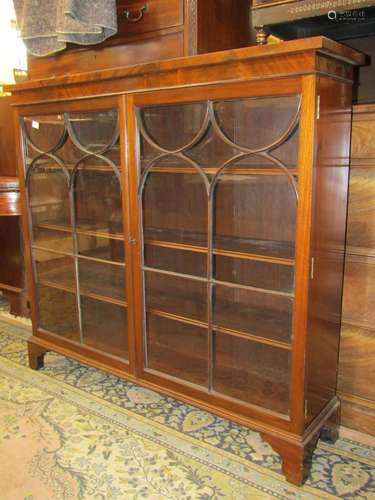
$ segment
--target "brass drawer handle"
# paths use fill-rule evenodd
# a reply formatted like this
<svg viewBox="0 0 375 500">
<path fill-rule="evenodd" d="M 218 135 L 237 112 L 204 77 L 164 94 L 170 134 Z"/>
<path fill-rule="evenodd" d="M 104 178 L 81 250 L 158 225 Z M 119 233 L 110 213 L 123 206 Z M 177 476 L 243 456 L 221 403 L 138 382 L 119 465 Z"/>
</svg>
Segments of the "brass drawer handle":
<svg viewBox="0 0 375 500">
<path fill-rule="evenodd" d="M 143 6 L 142 6 L 139 11 L 139 14 L 133 16 L 130 8 L 126 8 L 124 12 L 125 17 L 127 21 L 132 22 L 137 22 L 141 20 L 148 9 L 147 4 Z"/>
</svg>

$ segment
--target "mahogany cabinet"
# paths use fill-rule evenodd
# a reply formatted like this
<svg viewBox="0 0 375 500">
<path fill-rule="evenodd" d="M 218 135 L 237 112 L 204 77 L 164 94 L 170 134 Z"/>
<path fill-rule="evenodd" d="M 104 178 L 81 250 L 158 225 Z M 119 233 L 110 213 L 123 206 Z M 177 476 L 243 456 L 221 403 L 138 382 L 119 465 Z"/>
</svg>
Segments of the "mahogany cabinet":
<svg viewBox="0 0 375 500">
<path fill-rule="evenodd" d="M 32 303 L 33 335 L 29 341 L 30 367 L 42 367 L 45 352 L 53 350 L 256 429 L 282 455 L 284 472 L 288 480 L 301 485 L 306 473 L 307 458 L 322 431 L 325 439 L 335 439 L 338 407 L 336 392 L 347 196 L 353 66 L 364 62 L 361 54 L 322 37 L 242 49 L 87 74 L 21 83 L 12 89 L 20 145 L 19 166 L 25 214 L 25 236 Z"/>
</svg>

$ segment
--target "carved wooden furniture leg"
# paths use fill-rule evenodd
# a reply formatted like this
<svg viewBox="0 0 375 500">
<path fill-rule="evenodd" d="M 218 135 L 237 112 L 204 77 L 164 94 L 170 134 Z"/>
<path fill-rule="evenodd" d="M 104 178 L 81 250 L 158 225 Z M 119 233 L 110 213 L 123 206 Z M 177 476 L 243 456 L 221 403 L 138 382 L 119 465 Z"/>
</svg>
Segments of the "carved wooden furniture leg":
<svg viewBox="0 0 375 500">
<path fill-rule="evenodd" d="M 37 370 L 43 367 L 44 365 L 44 357 L 48 350 L 34 343 L 29 341 L 28 343 L 28 347 L 29 365 L 31 369 Z"/>
<path fill-rule="evenodd" d="M 282 460 L 282 471 L 287 481 L 299 486 L 303 484 L 310 471 L 312 459 L 312 455 L 319 437 L 319 432 L 311 438 L 307 444 L 300 443 L 296 441 L 295 443 L 286 441 L 278 437 L 262 434 L 262 438 L 271 445 L 271 446 L 280 456 Z"/>
<path fill-rule="evenodd" d="M 320 438 L 325 442 L 333 444 L 335 443 L 339 436 L 340 409 L 339 407 L 325 423 L 320 432 Z"/>
</svg>

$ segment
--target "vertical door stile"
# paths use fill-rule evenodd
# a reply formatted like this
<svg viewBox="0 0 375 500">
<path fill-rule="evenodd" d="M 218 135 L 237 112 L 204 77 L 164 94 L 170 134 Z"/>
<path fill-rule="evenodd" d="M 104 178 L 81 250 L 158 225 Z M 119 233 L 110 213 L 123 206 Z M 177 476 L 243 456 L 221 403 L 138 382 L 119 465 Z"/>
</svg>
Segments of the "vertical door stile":
<svg viewBox="0 0 375 500">
<path fill-rule="evenodd" d="M 123 223 L 125 266 L 124 270 L 127 296 L 127 318 L 128 326 L 127 330 L 129 351 L 129 360 L 130 370 L 133 374 L 135 370 L 134 365 L 135 361 L 134 352 L 134 321 L 133 316 L 134 312 L 133 299 L 133 290 L 131 268 L 132 270 L 130 240 L 130 206 L 128 192 L 129 188 L 128 165 L 128 153 L 129 145 L 127 135 L 126 108 L 126 97 L 122 95 L 117 98 L 117 104 L 119 124 L 120 154 L 121 188 Z M 127 335 L 125 330 L 124 335 Z"/>
<path fill-rule="evenodd" d="M 213 316 L 214 298 L 213 269 L 213 245 L 214 223 L 214 202 L 213 191 L 210 184 L 210 188 L 208 192 L 208 206 L 207 223 L 208 227 L 207 238 L 207 317 L 208 339 L 208 391 L 211 392 L 213 387 L 213 365 L 214 361 L 213 328 Z"/>
<path fill-rule="evenodd" d="M 295 298 L 293 316 L 292 367 L 291 394 L 292 392 L 291 422 L 292 430 L 298 433 L 302 432 L 304 427 L 305 401 L 305 358 L 307 335 L 308 296 L 309 290 L 311 251 L 311 233 L 313 194 L 313 181 L 315 152 L 317 85 L 317 79 L 315 75 L 302 76 L 302 99 L 300 121 L 301 134 L 299 140 L 299 163 L 298 167 L 299 175 L 299 198 L 297 219 L 295 278 Z"/>
<path fill-rule="evenodd" d="M 32 255 L 32 238 L 31 217 L 28 192 L 26 181 L 25 157 L 26 153 L 25 143 L 25 139 L 21 131 L 20 123 L 21 119 L 20 114 L 16 108 L 13 113 L 14 120 L 13 125 L 16 134 L 17 160 L 17 170 L 20 187 L 21 199 L 21 209 L 23 216 L 21 217 L 23 242 L 24 243 L 23 254 L 25 261 L 27 289 L 29 294 L 29 300 L 32 323 L 33 335 L 37 335 L 38 325 L 38 319 L 36 293 L 35 280 L 35 270 Z"/>
<path fill-rule="evenodd" d="M 143 328 L 144 321 L 142 307 L 142 287 L 141 240 L 138 187 L 137 146 L 137 141 L 133 95 L 125 95 L 120 97 L 120 124 L 121 136 L 120 141 L 122 153 L 123 171 L 123 178 L 125 182 L 123 187 L 124 211 L 127 230 L 125 241 L 127 265 L 126 269 L 128 293 L 129 325 L 129 336 L 131 359 L 131 372 L 137 376 L 141 373 L 144 364 L 145 348 L 144 350 Z"/>
</svg>

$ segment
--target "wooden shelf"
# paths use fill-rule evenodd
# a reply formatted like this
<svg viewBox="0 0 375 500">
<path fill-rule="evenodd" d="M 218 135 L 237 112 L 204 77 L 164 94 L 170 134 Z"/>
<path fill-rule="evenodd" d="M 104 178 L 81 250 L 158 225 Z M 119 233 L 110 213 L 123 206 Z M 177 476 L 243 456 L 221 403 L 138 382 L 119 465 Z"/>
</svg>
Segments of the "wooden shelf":
<svg viewBox="0 0 375 500">
<path fill-rule="evenodd" d="M 226 178 L 230 176 L 257 176 L 261 175 L 270 176 L 284 176 L 286 175 L 285 171 L 280 168 L 275 167 L 273 168 L 258 166 L 251 166 L 247 167 L 229 167 L 223 174 Z M 150 172 L 158 173 L 187 174 L 194 174 L 199 175 L 198 170 L 193 167 L 163 164 L 165 165 L 158 164 L 152 167 L 151 168 Z M 210 167 L 201 167 L 202 171 L 207 175 L 212 176 L 216 174 L 220 167 L 216 166 Z M 292 176 L 298 176 L 298 168 L 287 166 L 288 170 Z M 147 164 L 147 160 L 143 159 L 143 163 Z M 148 161 L 151 162 L 152 158 Z"/>
<path fill-rule="evenodd" d="M 80 224 L 80 226 L 76 228 L 76 233 L 85 235 L 90 236 L 94 236 L 118 240 L 123 240 L 124 238 L 123 233 L 112 233 L 100 230 L 85 228 Z M 37 230 L 39 228 L 44 229 L 48 229 L 56 231 L 67 232 L 72 233 L 72 228 L 62 223 L 54 222 L 56 223 L 40 223 L 34 226 Z"/>
<path fill-rule="evenodd" d="M 261 343 L 284 349 L 291 350 L 291 338 L 288 337 L 288 331 L 291 337 L 291 323 L 289 315 L 285 313 L 278 312 L 277 321 L 272 317 L 274 310 L 264 308 L 232 306 L 230 308 L 223 303 L 215 302 L 215 311 L 219 311 L 213 316 L 212 328 L 217 331 Z M 162 294 L 149 295 L 149 302 L 152 302 L 152 307 L 148 306 L 146 298 L 146 311 L 153 315 L 204 328 L 208 328 L 207 317 L 207 304 L 194 302 L 188 297 L 182 297 L 180 303 L 176 299 L 176 294 Z M 184 315 L 178 311 L 183 309 L 185 311 L 194 311 L 189 315 Z M 230 328 L 227 324 L 231 324 Z"/>
<path fill-rule="evenodd" d="M 112 297 L 85 291 L 80 291 L 80 296 L 88 297 L 99 301 L 113 304 L 118 305 L 124 307 L 128 307 L 128 303 L 124 300 L 119 300 Z M 72 293 L 76 295 L 76 288 L 74 287 L 61 284 L 51 281 L 51 275 L 38 280 L 37 283 L 41 285 L 45 286 L 59 290 L 68 292 Z"/>
<path fill-rule="evenodd" d="M 31 247 L 35 250 L 39 250 L 45 252 L 62 256 L 76 257 L 76 258 L 105 264 L 114 265 L 125 268 L 126 266 L 124 262 L 107 259 L 102 256 L 105 255 L 102 249 L 92 249 L 86 252 L 87 253 L 82 253 L 76 254 L 72 252 L 66 252 L 59 250 L 52 249 L 39 244 L 35 245 L 35 244 Z"/>
<path fill-rule="evenodd" d="M 215 237 L 213 252 L 214 255 L 261 261 L 286 265 L 290 266 L 294 266 L 294 244 L 291 242 L 271 241 L 239 238 L 237 237 Z M 147 229 L 145 233 L 144 245 L 149 245 L 194 252 L 204 253 L 208 253 L 207 242 L 207 236 L 200 234 L 165 230 Z M 241 249 L 233 251 L 232 247 Z M 180 238 L 177 237 L 180 232 Z"/>
<path fill-rule="evenodd" d="M 109 172 L 114 173 L 113 169 L 110 165 L 106 164 L 99 165 L 97 164 L 91 164 L 81 163 L 77 168 L 78 171 L 88 171 Z M 62 170 L 60 166 L 56 164 L 48 163 L 54 160 L 49 160 L 42 163 L 38 159 L 38 167 L 40 168 L 44 167 L 47 170 L 55 170 L 60 171 Z M 64 162 L 64 166 L 70 173 L 76 165 L 73 163 L 68 163 Z M 121 169 L 120 165 L 116 165 L 118 169 Z M 84 154 L 82 151 L 82 159 Z M 28 161 L 31 163 L 31 159 Z M 105 152 L 104 155 L 105 157 Z M 78 157 L 77 160 L 78 162 Z"/>
<path fill-rule="evenodd" d="M 226 287 L 234 289 L 251 291 L 257 293 L 266 294 L 283 297 L 294 298 L 294 293 L 284 292 L 279 290 L 267 289 L 235 282 L 232 282 L 217 280 L 213 278 L 209 280 L 212 284 Z M 149 266 L 143 266 L 142 269 L 143 271 L 148 272 L 174 277 L 195 281 L 203 282 L 207 283 L 209 278 L 205 277 L 178 272 L 160 269 L 161 268 L 153 268 Z"/>
<path fill-rule="evenodd" d="M 220 375 L 213 378 L 213 393 L 218 395 L 257 406 L 261 408 L 266 408 L 275 412 L 280 413 L 285 416 L 289 414 L 290 406 L 290 397 L 288 383 L 288 374 L 285 374 L 281 380 L 279 372 L 272 377 L 262 376 L 262 371 L 258 369 L 251 369 L 236 368 L 232 366 L 222 366 L 220 370 Z"/>
</svg>

